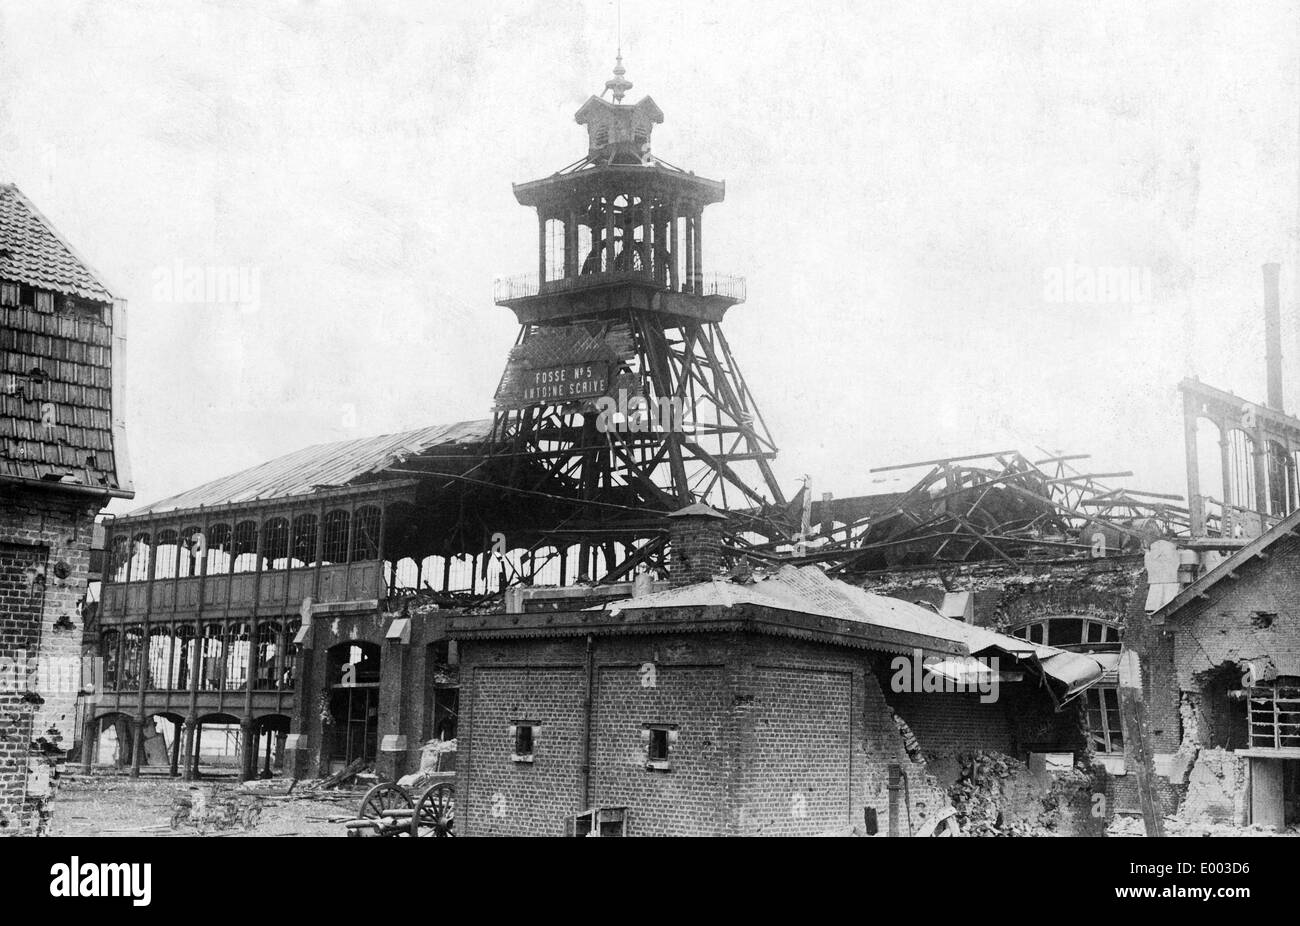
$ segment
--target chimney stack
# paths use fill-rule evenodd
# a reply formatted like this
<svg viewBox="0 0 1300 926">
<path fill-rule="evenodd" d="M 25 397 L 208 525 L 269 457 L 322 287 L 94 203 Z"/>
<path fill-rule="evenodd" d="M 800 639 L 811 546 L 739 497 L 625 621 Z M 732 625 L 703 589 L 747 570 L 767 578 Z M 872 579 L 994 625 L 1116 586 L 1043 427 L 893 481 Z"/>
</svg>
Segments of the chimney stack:
<svg viewBox="0 0 1300 926">
<path fill-rule="evenodd" d="M 722 567 L 723 526 L 727 520 L 727 516 L 702 503 L 696 503 L 668 515 L 670 555 L 670 583 L 675 587 L 709 581 L 715 577 Z"/>
<path fill-rule="evenodd" d="M 1280 263 L 1267 263 L 1262 266 L 1265 296 L 1265 326 L 1267 381 L 1267 401 L 1270 408 L 1280 412 L 1284 411 L 1282 374 L 1281 333 L 1279 284 Z"/>
</svg>

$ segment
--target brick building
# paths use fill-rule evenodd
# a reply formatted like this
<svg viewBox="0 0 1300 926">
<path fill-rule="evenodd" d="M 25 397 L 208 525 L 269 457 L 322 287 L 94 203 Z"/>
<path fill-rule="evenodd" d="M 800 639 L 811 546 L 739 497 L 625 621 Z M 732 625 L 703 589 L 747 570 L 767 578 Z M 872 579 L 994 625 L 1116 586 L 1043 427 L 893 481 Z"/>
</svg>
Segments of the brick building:
<svg viewBox="0 0 1300 926">
<path fill-rule="evenodd" d="M 1107 667 L 1094 657 L 1009 637 L 829 579 L 818 568 L 786 566 L 762 579 L 695 575 L 688 565 L 715 563 L 721 535 L 715 513 L 694 505 L 672 521 L 672 562 L 688 564 L 675 575 L 689 584 L 583 610 L 448 616 L 448 633 L 459 646 L 461 692 L 458 766 L 458 828 L 463 835 L 556 835 L 593 826 L 633 835 L 810 835 L 891 819 L 894 827 L 922 828 L 949 800 L 929 775 L 923 751 L 930 740 L 939 752 L 976 748 L 1021 755 L 1085 751 L 1076 710 L 1057 710 L 1099 681 Z M 965 691 L 899 690 L 896 656 L 929 658 L 931 672 L 959 671 L 973 655 L 998 655 L 1002 696 L 987 700 Z M 904 779 L 907 797 L 896 794 Z"/>
<path fill-rule="evenodd" d="M 114 297 L 101 279 L 15 185 L 0 185 L 0 378 L 0 659 L 4 660 L 0 702 L 0 834 L 41 833 L 59 769 L 75 738 L 83 638 L 82 613 L 95 517 L 111 497 L 132 497 L 121 419 L 126 302 Z"/>
<path fill-rule="evenodd" d="M 882 570 L 857 576 L 854 581 L 868 591 L 926 605 L 948 616 L 961 618 L 977 626 L 1073 652 L 1092 654 L 1103 660 L 1108 669 L 1100 682 L 1081 695 L 1087 763 L 1103 766 L 1107 814 L 1139 812 L 1139 801 L 1132 768 L 1126 760 L 1126 746 L 1120 712 L 1115 664 L 1129 622 L 1141 618 L 1149 584 L 1142 553 L 1089 558 L 1025 559 L 1012 563 L 996 562 L 919 566 Z M 1177 806 L 1176 789 L 1165 789 L 1167 806 Z M 928 736 L 926 748 L 934 750 L 940 741 Z"/>
<path fill-rule="evenodd" d="M 1169 590 L 1166 601 L 1155 597 L 1152 610 L 1131 622 L 1128 641 L 1140 654 L 1157 781 L 1181 799 L 1173 806 L 1185 820 L 1284 827 L 1300 822 L 1300 627 L 1296 624 L 1300 610 L 1300 515 L 1297 511 L 1225 558 L 1215 555 L 1204 565 L 1205 553 L 1190 549 L 1155 549 L 1151 569 Z"/>
</svg>

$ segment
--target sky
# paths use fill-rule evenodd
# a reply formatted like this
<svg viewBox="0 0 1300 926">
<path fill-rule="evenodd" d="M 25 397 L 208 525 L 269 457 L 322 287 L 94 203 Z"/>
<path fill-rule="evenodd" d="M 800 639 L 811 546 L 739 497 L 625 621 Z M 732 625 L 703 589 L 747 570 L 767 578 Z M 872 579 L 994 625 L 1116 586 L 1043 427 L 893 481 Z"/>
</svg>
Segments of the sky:
<svg viewBox="0 0 1300 926">
<path fill-rule="evenodd" d="M 705 268 L 747 276 L 749 301 L 729 312 L 724 330 L 781 451 L 775 470 L 792 495 L 801 474 L 839 497 L 890 488 L 873 466 L 1013 448 L 1091 454 L 1094 471 L 1133 470 L 1132 488 L 1185 492 L 1178 382 L 1186 375 L 1264 401 L 1262 262 L 1281 262 L 1288 408 L 1300 408 L 1297 254 L 1300 249 L 1300 11 L 1287 2 L 1207 3 L 802 0 L 623 0 L 620 37 L 633 100 L 650 93 L 667 115 L 653 138 L 657 156 L 727 184 L 727 199 L 707 211 Z M 492 304 L 492 279 L 535 268 L 536 218 L 514 201 L 510 184 L 543 177 L 585 155 L 586 137 L 572 115 L 609 78 L 620 36 L 614 0 L 479 3 L 201 2 L 194 0 L 30 3 L 0 0 L 0 181 L 16 182 L 129 304 L 125 421 L 137 499 L 112 505 L 118 513 L 311 444 L 485 417 L 518 327 L 511 312 Z M 212 271 L 243 281 L 243 292 L 188 292 L 176 281 Z M 1099 297 L 1090 284 L 1107 277 L 1132 283 Z"/>
</svg>

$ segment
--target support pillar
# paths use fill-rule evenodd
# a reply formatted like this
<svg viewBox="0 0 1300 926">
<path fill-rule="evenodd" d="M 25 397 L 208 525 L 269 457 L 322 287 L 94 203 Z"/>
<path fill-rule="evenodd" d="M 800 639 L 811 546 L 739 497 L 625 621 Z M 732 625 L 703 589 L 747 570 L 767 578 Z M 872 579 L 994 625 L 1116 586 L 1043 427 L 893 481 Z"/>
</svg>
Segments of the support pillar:
<svg viewBox="0 0 1300 926">
<path fill-rule="evenodd" d="M 182 730 L 184 725 L 173 724 L 173 739 L 170 760 L 169 775 L 173 778 L 177 777 L 179 772 L 180 749 L 183 736 Z"/>
<path fill-rule="evenodd" d="M 1230 434 L 1228 424 L 1224 419 L 1217 422 L 1220 435 L 1220 449 L 1221 475 L 1223 487 L 1223 502 L 1224 506 L 1240 504 L 1240 500 L 1234 497 L 1231 475 L 1230 444 Z M 1226 522 L 1226 509 L 1223 518 Z"/>
<path fill-rule="evenodd" d="M 201 721 L 198 721 L 195 726 L 195 730 L 192 753 L 192 764 L 189 775 L 186 780 L 197 780 L 201 778 L 200 768 L 202 743 L 203 725 Z"/>
<path fill-rule="evenodd" d="M 538 279 L 539 289 L 546 282 L 547 274 L 547 252 L 546 229 L 546 220 L 544 212 L 539 208 L 538 213 Z"/>
<path fill-rule="evenodd" d="M 268 728 L 266 732 L 266 743 L 264 751 L 264 762 L 262 772 L 258 777 L 269 780 L 272 776 L 271 768 L 274 731 Z"/>
<path fill-rule="evenodd" d="M 144 752 L 144 726 L 147 719 L 142 713 L 131 726 L 132 730 L 131 737 L 132 751 L 130 778 L 139 778 L 142 759 Z"/>
<path fill-rule="evenodd" d="M 606 195 L 604 204 L 605 210 L 604 218 L 605 232 L 604 248 L 605 260 L 604 272 L 612 272 L 614 268 L 615 256 L 614 233 L 614 195 Z"/>
<path fill-rule="evenodd" d="M 241 781 L 253 780 L 256 776 L 256 759 L 258 751 L 254 719 L 247 715 L 240 720 L 240 753 Z"/>
<path fill-rule="evenodd" d="M 687 292 L 693 292 L 695 279 L 694 216 L 690 212 L 684 218 L 685 230 L 685 277 L 683 289 Z"/>
<path fill-rule="evenodd" d="M 576 277 L 578 273 L 579 252 L 577 215 L 574 210 L 570 210 L 567 217 L 565 228 L 565 277 Z"/>
<path fill-rule="evenodd" d="M 1190 395 L 1184 395 L 1184 432 L 1188 495 L 1190 518 L 1190 532 L 1192 537 L 1202 537 L 1206 535 L 1205 506 L 1199 479 L 1199 465 L 1197 441 L 1198 431 L 1198 416 L 1194 401 Z"/>
<path fill-rule="evenodd" d="M 695 214 L 695 228 L 693 236 L 694 260 L 694 291 L 698 294 L 704 293 L 702 250 L 702 209 Z"/>
<path fill-rule="evenodd" d="M 679 257 L 679 209 L 678 204 L 675 200 L 670 206 L 669 227 L 669 249 L 670 253 L 668 264 L 669 277 L 668 284 L 670 289 L 675 292 L 679 291 L 680 282 Z"/>
<path fill-rule="evenodd" d="M 181 757 L 183 772 L 183 780 L 188 781 L 193 780 L 195 745 L 195 729 L 197 722 L 196 718 L 191 714 L 186 717 L 182 724 L 182 733 L 181 737 L 182 749 Z"/>
<path fill-rule="evenodd" d="M 85 703 L 84 708 L 87 714 L 83 720 L 82 741 L 82 754 L 81 769 L 83 774 L 88 775 L 92 774 L 94 762 L 97 757 L 99 745 L 99 724 L 94 716 L 94 704 Z"/>
</svg>

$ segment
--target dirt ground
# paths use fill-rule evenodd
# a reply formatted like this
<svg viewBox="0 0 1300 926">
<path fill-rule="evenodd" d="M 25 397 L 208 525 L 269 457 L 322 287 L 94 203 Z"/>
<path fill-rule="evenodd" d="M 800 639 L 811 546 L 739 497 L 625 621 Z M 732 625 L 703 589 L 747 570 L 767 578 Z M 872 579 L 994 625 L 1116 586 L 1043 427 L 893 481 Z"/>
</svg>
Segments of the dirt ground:
<svg viewBox="0 0 1300 926">
<path fill-rule="evenodd" d="M 301 783 L 285 796 L 290 784 L 287 780 L 249 782 L 246 786 L 233 779 L 204 780 L 190 783 L 168 778 L 97 774 L 91 777 L 71 776 L 61 778 L 49 831 L 50 836 L 143 836 L 176 837 L 319 836 L 342 837 L 346 833 L 341 821 L 354 817 L 366 787 L 308 793 Z"/>
</svg>

